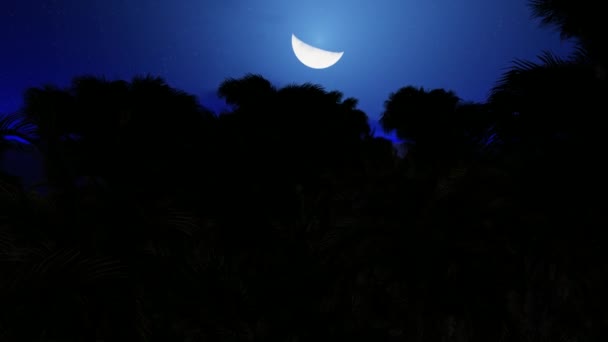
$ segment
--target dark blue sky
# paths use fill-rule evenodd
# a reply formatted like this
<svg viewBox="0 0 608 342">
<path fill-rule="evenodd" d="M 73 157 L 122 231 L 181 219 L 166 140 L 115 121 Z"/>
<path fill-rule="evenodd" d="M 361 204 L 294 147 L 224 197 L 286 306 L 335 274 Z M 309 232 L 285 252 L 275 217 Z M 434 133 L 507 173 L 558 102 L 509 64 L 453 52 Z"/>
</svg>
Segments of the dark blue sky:
<svg viewBox="0 0 608 342">
<path fill-rule="evenodd" d="M 377 119 L 389 94 L 403 86 L 414 85 L 429 88 L 443 87 L 454 91 L 464 100 L 483 101 L 492 85 L 514 58 L 534 59 L 544 49 L 566 56 L 571 50 L 571 43 L 561 42 L 556 32 L 539 28 L 538 21 L 532 20 L 525 0 L 308 0 L 299 2 L 283 0 L 196 0 L 1 0 L 0 8 L 0 113 L 17 110 L 24 88 L 48 83 L 67 85 L 73 76 L 84 74 L 104 75 L 108 78 L 130 79 L 133 75 L 149 73 L 163 77 L 172 85 L 197 95 L 203 104 L 213 108 L 218 106 L 212 99 L 219 83 L 227 77 L 239 77 L 249 72 L 261 74 L 279 86 L 291 83 L 313 82 L 359 99 L 361 108 L 373 119 Z M 310 69 L 298 62 L 291 49 L 292 32 L 307 43 L 329 50 L 345 52 L 341 60 L 331 68 L 320 70 Z"/>
</svg>

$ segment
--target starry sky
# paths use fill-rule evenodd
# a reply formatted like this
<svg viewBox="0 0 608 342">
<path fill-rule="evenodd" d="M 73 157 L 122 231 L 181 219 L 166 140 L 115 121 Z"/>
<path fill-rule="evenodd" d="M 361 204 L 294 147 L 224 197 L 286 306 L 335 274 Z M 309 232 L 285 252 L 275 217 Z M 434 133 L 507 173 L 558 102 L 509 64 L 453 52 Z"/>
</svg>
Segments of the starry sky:
<svg viewBox="0 0 608 342">
<path fill-rule="evenodd" d="M 533 20 L 526 0 L 311 0 L 298 2 L 291 0 L 102 0 L 1 0 L 0 8 L 0 113 L 16 111 L 21 104 L 23 91 L 28 87 L 46 84 L 68 85 L 73 76 L 88 74 L 103 76 L 110 79 L 131 79 L 134 75 L 149 74 L 163 77 L 171 85 L 197 95 L 202 104 L 218 112 L 223 106 L 215 96 L 217 87 L 227 76 L 236 78 L 257 72 L 278 86 L 308 82 L 320 84 L 328 90 L 341 90 L 345 96 L 359 98 L 359 107 L 373 120 L 378 119 L 389 94 L 407 85 L 450 89 L 466 101 L 484 101 L 491 87 L 515 58 L 534 59 L 545 49 L 565 57 L 572 50 L 572 43 L 561 41 L 557 32 L 539 26 L 538 20 Z M 307 68 L 296 59 L 291 47 L 292 32 L 306 43 L 332 51 L 345 51 L 342 59 L 331 68 L 319 70 Z"/>
</svg>

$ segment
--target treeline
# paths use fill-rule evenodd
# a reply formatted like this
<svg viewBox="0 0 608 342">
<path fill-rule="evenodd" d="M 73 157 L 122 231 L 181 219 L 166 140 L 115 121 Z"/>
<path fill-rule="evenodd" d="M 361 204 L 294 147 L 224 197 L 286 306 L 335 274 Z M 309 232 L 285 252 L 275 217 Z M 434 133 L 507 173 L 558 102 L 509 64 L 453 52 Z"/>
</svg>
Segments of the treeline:
<svg viewBox="0 0 608 342">
<path fill-rule="evenodd" d="M 594 39 L 581 38 L 581 50 L 566 61 L 545 53 L 538 63 L 519 61 L 498 81 L 486 103 L 465 103 L 449 90 L 406 86 L 389 95 L 380 123 L 404 140 L 407 153 L 398 156 L 390 140 L 374 137 L 356 100 L 308 83 L 277 88 L 258 74 L 224 81 L 217 91 L 233 109 L 218 116 L 198 104 L 195 97 L 171 87 L 158 77 L 137 77 L 128 82 L 78 76 L 67 89 L 50 86 L 28 89 L 20 113 L 2 118 L 0 128 L 2 152 L 28 141 L 41 154 L 46 181 L 44 194 L 27 190 L 13 177 L 1 176 L 0 201 L 0 341 L 315 341 L 319 340 L 382 341 L 605 341 L 608 321 L 606 239 L 602 229 L 607 226 L 604 115 L 608 110 L 603 54 Z M 556 5 L 552 19 L 569 12 Z M 533 2 L 539 12 L 546 2 Z"/>
</svg>

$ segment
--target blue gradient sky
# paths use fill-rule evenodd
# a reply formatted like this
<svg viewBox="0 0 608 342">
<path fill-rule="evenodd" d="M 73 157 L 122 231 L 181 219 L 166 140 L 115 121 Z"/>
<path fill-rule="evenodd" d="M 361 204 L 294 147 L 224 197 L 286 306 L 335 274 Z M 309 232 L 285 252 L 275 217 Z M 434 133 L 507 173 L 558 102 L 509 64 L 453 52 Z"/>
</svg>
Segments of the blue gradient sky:
<svg viewBox="0 0 608 342">
<path fill-rule="evenodd" d="M 492 85 L 514 58 L 533 59 L 545 49 L 564 56 L 572 50 L 572 44 L 561 41 L 554 31 L 539 28 L 538 21 L 532 20 L 525 0 L 308 0 L 298 3 L 292 0 L 224 0 L 220 1 L 168 0 L 1 0 L 0 8 L 0 113 L 14 111 L 20 106 L 23 89 L 47 83 L 67 85 L 73 76 L 84 74 L 104 75 L 108 78 L 130 79 L 133 75 L 149 73 L 163 77 L 172 85 L 197 95 L 203 104 L 214 109 L 219 107 L 214 95 L 218 85 L 227 77 L 239 77 L 249 72 L 261 74 L 279 86 L 291 83 L 313 82 L 359 99 L 360 107 L 373 119 L 377 119 L 389 94 L 403 86 L 414 85 L 429 88 L 441 87 L 452 90 L 465 100 L 483 101 Z M 329 50 L 346 52 L 334 67 L 322 70 L 309 69 L 298 61 L 291 50 L 291 33 L 308 43 Z"/>
</svg>

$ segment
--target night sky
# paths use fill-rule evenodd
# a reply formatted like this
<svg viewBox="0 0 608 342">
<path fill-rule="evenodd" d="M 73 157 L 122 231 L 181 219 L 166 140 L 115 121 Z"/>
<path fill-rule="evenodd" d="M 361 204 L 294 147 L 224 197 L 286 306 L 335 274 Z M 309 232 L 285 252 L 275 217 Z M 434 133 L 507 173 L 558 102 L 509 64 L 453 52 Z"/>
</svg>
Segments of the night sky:
<svg viewBox="0 0 608 342">
<path fill-rule="evenodd" d="M 566 56 L 573 46 L 561 40 L 556 32 L 540 27 L 538 21 L 532 19 L 526 0 L 489 1 L 485 0 L 309 0 L 305 1 L 249 0 L 198 1 L 190 0 L 103 0 L 1 0 L 0 8 L 0 113 L 13 112 L 20 106 L 23 89 L 48 83 L 66 85 L 75 76 L 85 74 L 104 76 L 110 79 L 129 79 L 138 74 L 150 74 L 163 77 L 173 86 L 197 95 L 202 104 L 217 111 L 222 107 L 214 96 L 218 85 L 227 77 L 240 77 L 248 73 L 259 73 L 278 86 L 294 83 L 310 82 L 320 84 L 329 90 L 340 90 L 347 96 L 359 99 L 359 106 L 373 120 L 377 119 L 389 94 L 406 85 L 451 89 L 464 100 L 484 101 L 490 88 L 515 58 L 533 59 L 545 49 Z M 332 51 L 345 51 L 342 59 L 331 68 L 319 70 L 307 68 L 296 59 L 291 47 L 292 33 L 309 44 Z"/>
</svg>

